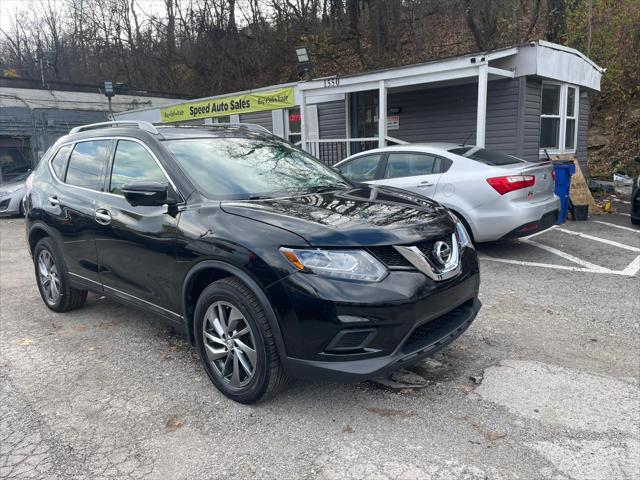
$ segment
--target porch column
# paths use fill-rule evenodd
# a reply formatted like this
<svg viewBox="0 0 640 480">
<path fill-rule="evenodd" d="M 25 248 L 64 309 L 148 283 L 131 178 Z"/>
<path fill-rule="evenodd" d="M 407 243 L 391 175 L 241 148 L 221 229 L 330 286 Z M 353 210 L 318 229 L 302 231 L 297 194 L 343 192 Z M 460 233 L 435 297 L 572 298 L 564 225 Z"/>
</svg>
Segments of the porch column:
<svg viewBox="0 0 640 480">
<path fill-rule="evenodd" d="M 387 88 L 384 80 L 380 80 L 379 85 L 379 103 L 378 126 L 378 147 L 381 148 L 386 145 L 387 123 Z"/>
<path fill-rule="evenodd" d="M 488 64 L 486 63 L 479 66 L 478 75 L 478 90 L 477 113 L 476 142 L 476 145 L 482 148 L 486 147 L 485 146 L 486 118 L 487 98 L 488 68 Z"/>
<path fill-rule="evenodd" d="M 307 141 L 306 110 L 306 105 L 305 90 L 301 89 L 300 92 L 300 113 L 301 119 L 300 117 L 301 139 L 301 149 L 308 152 L 309 150 L 307 145 Z"/>
</svg>

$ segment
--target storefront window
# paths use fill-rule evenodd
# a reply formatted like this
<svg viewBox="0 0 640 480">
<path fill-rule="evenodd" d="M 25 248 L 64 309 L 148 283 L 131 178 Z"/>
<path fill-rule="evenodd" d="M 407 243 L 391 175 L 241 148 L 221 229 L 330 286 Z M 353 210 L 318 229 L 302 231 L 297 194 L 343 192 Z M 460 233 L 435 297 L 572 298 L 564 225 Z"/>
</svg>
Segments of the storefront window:
<svg viewBox="0 0 640 480">
<path fill-rule="evenodd" d="M 288 110 L 288 138 L 291 143 L 295 144 L 301 141 L 301 119 L 300 108 L 293 108 Z"/>
</svg>

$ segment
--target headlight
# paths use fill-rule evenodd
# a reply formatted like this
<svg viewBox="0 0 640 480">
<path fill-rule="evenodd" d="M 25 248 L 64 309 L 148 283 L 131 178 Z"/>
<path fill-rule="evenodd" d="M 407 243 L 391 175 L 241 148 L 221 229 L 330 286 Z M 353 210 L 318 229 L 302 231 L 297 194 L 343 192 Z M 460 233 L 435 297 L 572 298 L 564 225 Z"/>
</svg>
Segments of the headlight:
<svg viewBox="0 0 640 480">
<path fill-rule="evenodd" d="M 387 269 L 380 262 L 364 250 L 331 250 L 309 249 L 293 249 L 281 247 L 280 250 L 287 260 L 299 270 L 312 272 L 319 275 L 336 278 L 376 282 L 381 280 L 387 275 Z"/>
<path fill-rule="evenodd" d="M 470 236 L 461 220 L 457 216 L 451 212 L 449 212 L 451 217 L 455 224 L 456 228 L 456 235 L 458 239 L 459 244 L 461 248 L 469 247 L 470 248 L 474 248 L 473 243 Z"/>
</svg>

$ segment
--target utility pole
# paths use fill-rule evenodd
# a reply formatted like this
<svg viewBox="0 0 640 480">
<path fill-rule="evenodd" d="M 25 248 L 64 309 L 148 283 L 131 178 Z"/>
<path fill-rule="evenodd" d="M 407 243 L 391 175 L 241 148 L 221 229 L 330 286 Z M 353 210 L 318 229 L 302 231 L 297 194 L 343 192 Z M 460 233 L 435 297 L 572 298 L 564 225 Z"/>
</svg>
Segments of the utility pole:
<svg viewBox="0 0 640 480">
<path fill-rule="evenodd" d="M 588 21 L 588 40 L 587 55 L 589 58 L 591 53 L 592 33 L 592 8 L 593 0 L 589 0 Z"/>
<path fill-rule="evenodd" d="M 42 52 L 39 57 L 39 64 L 41 76 L 41 83 L 43 88 L 47 87 L 46 86 L 44 72 L 44 64 L 42 56 Z"/>
</svg>

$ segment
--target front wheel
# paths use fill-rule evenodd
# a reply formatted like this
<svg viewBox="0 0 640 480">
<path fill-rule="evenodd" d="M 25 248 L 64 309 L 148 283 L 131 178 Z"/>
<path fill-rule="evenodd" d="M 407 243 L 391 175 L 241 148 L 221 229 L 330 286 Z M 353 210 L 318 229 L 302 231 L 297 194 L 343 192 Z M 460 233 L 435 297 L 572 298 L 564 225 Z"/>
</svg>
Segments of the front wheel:
<svg viewBox="0 0 640 480">
<path fill-rule="evenodd" d="M 194 328 L 197 349 L 206 372 L 213 383 L 226 396 L 238 402 L 247 404 L 256 402 L 277 392 L 286 382 L 271 329 L 264 311 L 257 298 L 247 286 L 236 278 L 226 278 L 210 284 L 202 293 L 197 302 L 194 319 Z"/>
<path fill-rule="evenodd" d="M 50 238 L 43 238 L 37 244 L 34 250 L 34 261 L 36 278 L 39 291 L 47 307 L 56 312 L 66 312 L 80 307 L 85 303 L 87 296 L 87 291 L 76 289 L 70 286 L 64 262 L 55 245 Z"/>
</svg>

